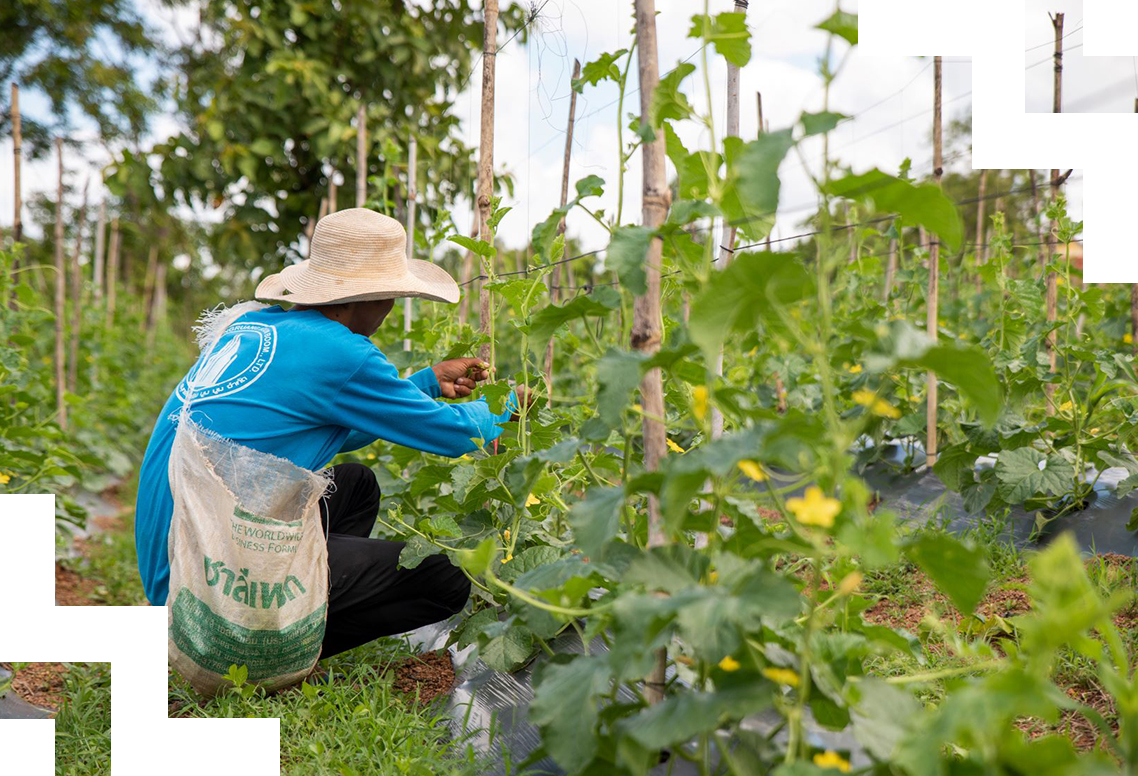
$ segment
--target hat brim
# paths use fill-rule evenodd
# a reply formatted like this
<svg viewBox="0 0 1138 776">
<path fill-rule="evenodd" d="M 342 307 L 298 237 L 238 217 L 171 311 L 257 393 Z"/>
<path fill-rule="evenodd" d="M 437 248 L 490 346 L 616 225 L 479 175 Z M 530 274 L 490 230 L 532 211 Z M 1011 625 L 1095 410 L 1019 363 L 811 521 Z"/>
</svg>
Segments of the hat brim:
<svg viewBox="0 0 1138 776">
<path fill-rule="evenodd" d="M 399 278 L 352 278 L 332 276 L 312 271 L 308 260 L 286 267 L 282 272 L 267 276 L 259 283 L 255 293 L 256 299 L 308 305 L 317 305 L 401 298 L 419 298 L 453 304 L 459 301 L 460 291 L 456 282 L 444 269 L 429 261 L 410 259 L 408 263 L 408 272 Z"/>
</svg>

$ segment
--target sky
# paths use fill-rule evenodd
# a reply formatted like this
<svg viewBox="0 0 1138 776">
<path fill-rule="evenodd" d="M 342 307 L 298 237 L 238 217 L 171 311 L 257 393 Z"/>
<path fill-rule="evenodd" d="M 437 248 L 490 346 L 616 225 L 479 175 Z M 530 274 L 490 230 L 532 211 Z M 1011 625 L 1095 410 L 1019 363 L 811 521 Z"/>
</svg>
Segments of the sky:
<svg viewBox="0 0 1138 776">
<path fill-rule="evenodd" d="M 1053 55 L 1055 34 L 1050 15 L 1064 13 L 1062 112 L 1103 112 L 1126 113 L 1135 112 L 1135 101 L 1138 96 L 1138 57 L 1085 57 L 1082 45 L 1083 0 L 1026 0 L 1025 68 L 1026 111 L 1031 112 L 1051 112 L 1053 108 Z"/>
<path fill-rule="evenodd" d="M 604 52 L 628 46 L 631 36 L 633 0 L 539 0 L 543 5 L 527 45 L 520 36 L 500 50 L 497 62 L 495 141 L 495 168 L 515 176 L 515 195 L 504 203 L 513 207 L 500 226 L 499 237 L 508 248 L 525 245 L 534 224 L 542 220 L 559 204 L 572 63 L 575 57 L 585 64 Z M 830 109 L 853 117 L 831 133 L 831 153 L 858 172 L 874 167 L 894 173 L 905 158 L 911 158 L 915 176 L 930 174 L 933 77 L 932 58 L 871 57 L 853 50 L 832 87 Z M 752 34 L 752 58 L 741 72 L 741 136 L 750 140 L 757 132 L 756 93 L 761 91 L 765 117 L 771 129 L 787 128 L 803 112 L 823 109 L 823 87 L 816 69 L 829 35 L 812 28 L 832 13 L 833 0 L 774 0 L 752 4 L 747 17 Z M 598 207 L 615 212 L 618 157 L 616 87 L 606 84 L 578 95 L 570 183 L 594 173 L 608 182 Z M 660 73 L 687 59 L 698 68 L 683 86 L 697 112 L 708 110 L 698 41 L 687 37 L 692 12 L 699 4 L 657 0 Z M 774 238 L 796 235 L 814 206 L 813 186 L 805 170 L 819 171 L 820 142 L 810 141 L 788 157 L 781 170 L 782 188 Z M 944 57 L 945 122 L 970 114 L 972 66 L 967 58 Z M 189 8 L 171 12 L 154 0 L 135 0 L 160 34 L 170 39 L 186 34 L 195 15 Z M 462 122 L 465 143 L 478 148 L 480 66 L 452 108 Z M 726 63 L 709 49 L 708 76 L 717 138 L 725 128 Z M 574 211 L 567 219 L 568 232 L 587 250 L 605 247 L 608 234 L 584 212 Z M 625 173 L 623 223 L 638 223 L 640 215 L 641 165 L 637 153 Z M 54 191 L 55 160 L 24 164 L 24 199 L 35 190 Z M 92 145 L 85 154 L 73 153 L 66 160 L 67 175 L 96 178 L 106 156 Z M 677 132 L 690 150 L 709 145 L 706 130 L 686 121 Z M 0 228 L 12 224 L 12 196 L 10 186 L 0 186 Z M 469 230 L 472 204 L 462 199 L 453 205 L 453 218 L 460 231 Z M 158 116 L 150 128 L 156 141 L 178 128 L 173 116 Z M 11 141 L 0 142 L 0 181 L 11 181 Z M 624 105 L 625 113 L 640 111 L 634 65 Z M 1081 183 L 1076 180 L 1068 188 L 1074 217 L 1081 218 Z M 946 169 L 965 169 L 971 161 L 966 153 L 948 157 Z M 733 0 L 710 0 L 711 13 L 733 10 Z M 36 110 L 35 99 L 22 99 L 26 111 Z M 849 48 L 840 41 L 834 51 L 841 58 Z M 857 12 L 856 2 L 846 0 L 844 10 Z"/>
</svg>

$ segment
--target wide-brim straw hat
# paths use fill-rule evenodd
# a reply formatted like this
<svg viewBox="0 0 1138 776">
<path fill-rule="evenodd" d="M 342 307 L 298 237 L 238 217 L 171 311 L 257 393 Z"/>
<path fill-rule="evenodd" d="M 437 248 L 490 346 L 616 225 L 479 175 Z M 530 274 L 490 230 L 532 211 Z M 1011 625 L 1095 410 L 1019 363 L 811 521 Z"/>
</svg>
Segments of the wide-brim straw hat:
<svg viewBox="0 0 1138 776">
<path fill-rule="evenodd" d="M 352 208 L 330 214 L 319 220 L 312 235 L 309 258 L 262 279 L 255 292 L 255 297 L 262 300 L 308 305 L 317 305 L 411 297 L 451 303 L 458 302 L 460 295 L 458 284 L 446 271 L 429 261 L 408 259 L 406 253 L 406 233 L 402 225 L 394 219 L 366 208 Z"/>
</svg>

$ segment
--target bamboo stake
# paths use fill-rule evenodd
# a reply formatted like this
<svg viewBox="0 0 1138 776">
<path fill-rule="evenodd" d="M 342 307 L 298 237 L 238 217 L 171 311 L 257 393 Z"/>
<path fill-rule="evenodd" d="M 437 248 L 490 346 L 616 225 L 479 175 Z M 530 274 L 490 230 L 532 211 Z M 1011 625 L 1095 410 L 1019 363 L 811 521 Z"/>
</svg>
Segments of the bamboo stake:
<svg viewBox="0 0 1138 776">
<path fill-rule="evenodd" d="M 883 303 L 888 304 L 891 296 L 898 260 L 898 243 L 896 238 L 891 238 L 890 243 L 888 261 L 885 274 L 885 278 L 883 294 Z"/>
<path fill-rule="evenodd" d="M 54 303 L 54 372 L 56 392 L 56 409 L 60 428 L 67 429 L 67 410 L 64 397 L 65 389 L 65 376 L 64 324 L 66 293 L 66 281 L 64 261 L 63 236 L 63 138 L 56 138 L 55 142 L 57 157 L 57 194 L 54 235 L 54 256 L 55 278 Z"/>
<path fill-rule="evenodd" d="M 496 69 L 498 0 L 484 0 L 483 65 L 481 95 L 481 112 L 477 202 L 479 215 L 479 239 L 488 242 L 492 240 L 488 223 L 491 212 L 493 191 L 494 103 Z M 489 338 L 492 324 L 490 294 L 484 283 L 479 283 L 480 331 Z M 488 341 L 480 347 L 479 357 L 494 368 L 492 342 Z"/>
<path fill-rule="evenodd" d="M 1032 205 L 1035 216 L 1035 222 L 1038 246 L 1038 253 L 1040 268 L 1043 269 L 1046 265 L 1046 242 L 1044 238 L 1042 223 L 1042 209 L 1038 191 L 1036 171 L 1031 169 L 1029 175 L 1032 197 Z"/>
<path fill-rule="evenodd" d="M 938 338 L 939 249 L 940 245 L 938 235 L 930 235 L 929 272 L 927 308 L 927 333 L 935 343 Z M 943 172 L 942 145 L 942 57 L 936 56 L 934 62 L 934 120 L 933 133 L 934 155 L 933 164 L 935 181 L 939 187 Z M 927 422 L 926 449 L 927 463 L 930 468 L 935 463 L 937 455 L 937 429 L 938 385 L 936 373 L 929 369 L 927 376 L 928 393 L 927 402 Z"/>
<path fill-rule="evenodd" d="M 157 272 L 158 258 L 158 239 L 154 238 L 149 247 L 142 301 L 145 314 L 145 330 L 149 334 L 153 325 L 152 315 L 153 297 Z"/>
<path fill-rule="evenodd" d="M 1131 284 L 1131 299 L 1130 306 L 1131 328 L 1132 343 L 1137 353 L 1138 351 L 1138 284 Z"/>
<path fill-rule="evenodd" d="M 107 303 L 105 325 L 108 330 L 113 326 L 116 309 L 116 301 L 118 281 L 120 244 L 120 232 L 119 219 L 116 217 L 112 219 L 108 262 L 106 274 L 106 297 Z"/>
<path fill-rule="evenodd" d="M 564 208 L 568 200 L 571 153 L 573 138 L 577 90 L 571 89 L 564 156 L 560 207 Z M 553 385 L 554 337 L 550 336 L 545 355 L 544 372 L 548 402 L 552 404 Z M 562 284 L 563 264 L 558 264 L 549 275 L 549 290 L 551 302 L 555 304 L 562 298 L 560 287 Z M 572 79 L 576 80 L 580 74 L 580 62 L 575 58 Z M 566 218 L 562 215 L 558 228 L 558 233 L 564 235 L 566 227 Z M 568 245 L 563 245 L 562 259 L 569 257 Z"/>
<path fill-rule="evenodd" d="M 336 181 L 336 171 L 334 169 L 329 177 L 327 198 L 328 200 L 328 214 L 337 212 L 338 188 Z"/>
<path fill-rule="evenodd" d="M 78 350 L 81 328 L 81 317 L 83 302 L 82 281 L 79 263 L 86 220 L 88 187 L 85 183 L 82 206 L 79 213 L 74 250 L 71 255 L 70 268 L 70 285 L 72 292 L 69 351 L 67 378 L 67 388 L 71 393 L 76 393 L 78 365 Z"/>
<path fill-rule="evenodd" d="M 631 347 L 647 355 L 653 354 L 659 349 L 662 337 L 661 324 L 660 275 L 662 240 L 658 236 L 651 241 L 644 263 L 646 275 L 646 293 L 635 298 L 631 334 Z M 652 141 L 642 144 L 643 170 L 642 221 L 644 226 L 655 230 L 665 221 L 670 201 L 670 192 L 666 179 L 663 130 L 658 129 Z M 652 97 L 659 82 L 655 0 L 635 0 L 635 10 L 638 50 L 641 120 L 646 125 L 651 114 Z M 666 452 L 665 408 L 660 368 L 653 368 L 644 374 L 640 384 L 643 425 L 644 464 L 647 471 L 655 471 Z M 655 665 L 645 682 L 645 696 L 650 704 L 663 700 L 666 662 L 666 648 L 657 651 Z M 648 497 L 648 547 L 662 546 L 667 541 L 662 524 L 658 499 L 651 493 Z"/>
<path fill-rule="evenodd" d="M 357 145 L 356 208 L 364 207 L 366 200 L 367 148 L 366 111 L 362 102 L 357 111 Z"/>
<path fill-rule="evenodd" d="M 726 136 L 739 137 L 739 86 L 740 82 L 739 67 L 728 60 L 727 64 L 726 127 Z M 730 262 L 734 249 L 737 230 L 735 226 L 727 226 L 723 244 L 721 244 L 718 262 L 720 271 L 725 270 Z M 712 440 L 720 438 L 723 433 L 724 421 L 721 411 L 714 404 L 710 410 L 710 431 Z M 723 375 L 723 345 L 716 356 L 713 371 L 716 379 Z M 748 4 L 746 0 L 735 0 L 734 11 L 745 15 Z"/>
<path fill-rule="evenodd" d="M 987 251 L 985 243 L 985 237 L 986 225 L 985 221 L 986 197 L 988 170 L 985 169 L 980 172 L 977 210 L 977 220 L 976 237 L 978 257 L 978 263 L 982 265 L 987 262 Z"/>
<path fill-rule="evenodd" d="M 412 134 L 409 144 L 407 207 L 407 237 L 406 250 L 408 261 L 413 257 L 413 249 L 415 234 L 415 226 L 417 203 L 417 138 Z M 413 300 L 409 297 L 403 300 L 404 326 L 405 335 L 404 342 L 404 351 L 411 351 L 411 341 L 408 335 L 411 330 Z"/>
<path fill-rule="evenodd" d="M 22 132 L 21 117 L 19 103 L 19 86 L 12 82 L 11 89 L 11 106 L 13 149 L 14 205 L 13 242 L 22 242 L 22 190 L 21 186 Z"/>
<path fill-rule="evenodd" d="M 1062 112 L 1062 70 L 1064 13 L 1058 13 L 1051 17 L 1055 33 L 1053 114 Z M 1053 271 L 1047 273 L 1046 290 L 1046 317 L 1049 327 L 1057 318 L 1057 273 Z M 1056 331 L 1053 327 L 1047 337 L 1047 348 L 1051 373 L 1055 373 L 1057 365 L 1056 340 Z M 1047 239 L 1048 256 L 1047 263 L 1051 262 L 1057 251 L 1055 232 L 1057 224 L 1052 218 Z M 1056 201 L 1060 192 L 1059 170 L 1054 168 L 1051 172 L 1051 203 Z M 1045 388 L 1045 392 L 1048 397 L 1048 411 L 1051 413 L 1055 388 L 1054 383 L 1048 383 Z"/>
<path fill-rule="evenodd" d="M 92 290 L 96 302 L 101 301 L 103 295 L 102 282 L 103 284 L 106 220 L 106 200 L 105 191 L 100 184 L 100 191 L 104 191 L 100 201 L 99 212 L 96 227 L 94 257 L 92 273 Z"/>
</svg>

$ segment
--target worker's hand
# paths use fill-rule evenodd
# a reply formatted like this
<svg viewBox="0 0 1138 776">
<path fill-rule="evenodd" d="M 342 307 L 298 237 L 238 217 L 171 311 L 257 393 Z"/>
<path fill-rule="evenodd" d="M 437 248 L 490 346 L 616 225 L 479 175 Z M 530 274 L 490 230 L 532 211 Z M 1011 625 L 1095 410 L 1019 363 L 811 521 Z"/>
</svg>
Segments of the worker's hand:
<svg viewBox="0 0 1138 776">
<path fill-rule="evenodd" d="M 515 410 L 511 416 L 511 421 L 516 422 L 520 419 L 520 412 L 524 409 L 531 407 L 535 402 L 537 398 L 536 394 L 524 385 L 518 385 L 513 388 L 514 393 L 520 406 L 515 407 L 511 398 L 508 409 Z"/>
<path fill-rule="evenodd" d="M 442 395 L 446 398 L 458 398 L 470 396 L 477 383 L 489 379 L 489 364 L 477 358 L 458 358 L 441 362 L 431 367 L 440 386 Z"/>
</svg>

